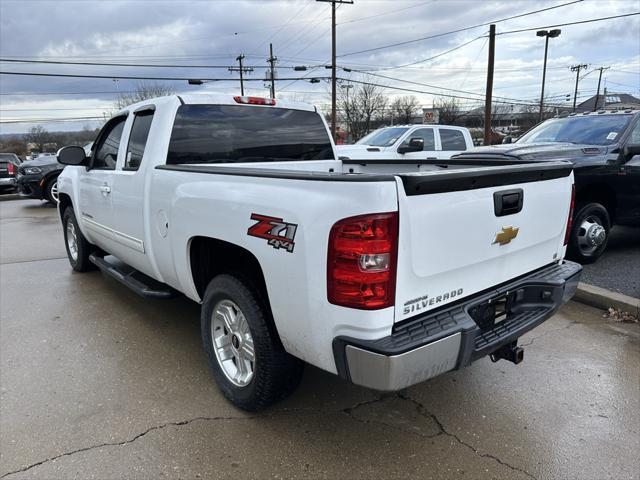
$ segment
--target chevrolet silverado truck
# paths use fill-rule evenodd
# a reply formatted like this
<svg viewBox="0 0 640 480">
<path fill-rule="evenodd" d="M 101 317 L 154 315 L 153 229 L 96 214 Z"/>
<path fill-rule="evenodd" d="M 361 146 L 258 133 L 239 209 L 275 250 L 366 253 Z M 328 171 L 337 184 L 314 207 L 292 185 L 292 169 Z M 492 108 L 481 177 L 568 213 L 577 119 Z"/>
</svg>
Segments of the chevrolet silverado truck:
<svg viewBox="0 0 640 480">
<path fill-rule="evenodd" d="M 550 119 L 533 128 L 514 143 L 489 147 L 480 147 L 453 157 L 458 161 L 486 159 L 500 159 L 530 162 L 566 160 L 573 162 L 576 188 L 576 206 L 569 239 L 568 257 L 583 264 L 594 263 L 605 252 L 611 227 L 615 224 L 640 228 L 640 110 L 625 109 L 621 110 L 601 110 L 596 112 L 574 113 Z"/>
<path fill-rule="evenodd" d="M 448 169 L 421 161 L 399 164 L 394 161 L 339 161 L 322 115 L 313 106 L 266 98 L 204 94 L 162 97 L 134 104 L 119 112 L 104 125 L 88 157 L 81 147 L 65 147 L 58 152 L 58 160 L 67 166 L 59 176 L 59 210 L 69 262 L 80 273 L 95 266 L 143 296 L 160 299 L 179 293 L 201 304 L 201 336 L 212 375 L 225 396 L 241 409 L 258 410 L 289 394 L 299 381 L 305 361 L 361 386 L 386 391 L 399 390 L 487 356 L 520 362 L 524 354 L 516 339 L 548 318 L 574 294 L 582 267 L 563 260 L 572 205 L 573 176 L 570 162 L 550 162 L 532 165 L 513 162 Z"/>
</svg>

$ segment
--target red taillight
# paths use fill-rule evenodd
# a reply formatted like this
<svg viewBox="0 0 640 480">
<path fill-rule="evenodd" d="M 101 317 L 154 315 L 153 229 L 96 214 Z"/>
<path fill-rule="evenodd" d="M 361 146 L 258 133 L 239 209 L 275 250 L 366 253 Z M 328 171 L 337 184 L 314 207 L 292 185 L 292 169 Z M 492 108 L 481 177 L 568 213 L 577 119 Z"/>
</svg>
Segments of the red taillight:
<svg viewBox="0 0 640 480">
<path fill-rule="evenodd" d="M 566 232 L 565 234 L 564 245 L 568 245 L 569 240 L 571 232 L 573 220 L 573 216 L 575 204 L 575 185 L 573 183 L 572 188 L 569 213 L 567 221 Z"/>
<path fill-rule="evenodd" d="M 259 105 L 268 105 L 272 106 L 276 104 L 276 100 L 275 99 L 259 97 L 249 96 L 234 96 L 234 100 L 238 103 L 246 104 Z"/>
<path fill-rule="evenodd" d="M 394 305 L 398 238 L 398 212 L 391 212 L 346 218 L 333 225 L 329 236 L 327 274 L 327 289 L 328 301 L 333 304 L 352 308 L 368 310 L 381 309 Z"/>
<path fill-rule="evenodd" d="M 8 173 L 8 174 L 13 175 L 15 175 L 15 166 L 10 162 L 9 161 L 7 165 Z"/>
</svg>

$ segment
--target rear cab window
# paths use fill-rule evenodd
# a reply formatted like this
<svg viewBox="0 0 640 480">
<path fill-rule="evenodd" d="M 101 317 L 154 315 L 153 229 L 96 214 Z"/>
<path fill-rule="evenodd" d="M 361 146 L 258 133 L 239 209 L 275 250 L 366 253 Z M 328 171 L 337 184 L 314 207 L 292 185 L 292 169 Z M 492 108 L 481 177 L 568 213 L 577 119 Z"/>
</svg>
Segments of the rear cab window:
<svg viewBox="0 0 640 480">
<path fill-rule="evenodd" d="M 238 105 L 181 105 L 177 111 L 171 136 L 167 158 L 167 164 L 235 163 L 250 162 L 294 161 L 334 159 L 333 148 L 326 128 L 318 112 L 272 107 Z"/>
<path fill-rule="evenodd" d="M 440 128 L 439 131 L 441 143 L 441 151 L 462 151 L 467 150 L 467 147 L 463 132 L 459 130 L 443 128 Z"/>
</svg>

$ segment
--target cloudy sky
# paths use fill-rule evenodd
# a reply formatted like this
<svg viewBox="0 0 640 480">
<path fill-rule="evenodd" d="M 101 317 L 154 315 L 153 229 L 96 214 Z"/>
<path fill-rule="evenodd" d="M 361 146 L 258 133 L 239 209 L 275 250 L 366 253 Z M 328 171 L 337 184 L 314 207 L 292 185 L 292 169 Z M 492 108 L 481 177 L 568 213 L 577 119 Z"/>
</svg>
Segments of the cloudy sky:
<svg viewBox="0 0 640 480">
<path fill-rule="evenodd" d="M 247 93 L 255 95 L 267 95 L 263 81 L 270 42 L 278 59 L 276 97 L 310 102 L 325 108 L 329 105 L 328 82 L 310 83 L 309 78 L 327 78 L 331 50 L 330 4 L 309 0 L 213 0 L 209 1 L 93 0 L 64 1 L 0 0 L 0 71 L 107 76 L 94 78 L 0 75 L 0 133 L 24 132 L 38 123 L 50 130 L 72 130 L 98 126 L 102 121 L 93 119 L 113 109 L 118 93 L 134 90 L 138 81 L 116 78 L 130 76 L 222 79 L 199 86 L 189 86 L 185 80 L 161 81 L 178 92 L 211 91 L 239 94 L 238 74 L 227 71 L 239 54 L 245 54 L 245 65 L 255 69 L 247 75 Z M 413 93 L 423 106 L 431 106 L 435 94 L 457 95 L 464 106 L 477 106 L 484 92 L 488 46 L 488 26 L 470 27 L 572 2 L 568 0 L 541 1 L 527 0 L 358 0 L 337 7 L 338 65 L 351 71 L 338 70 L 343 84 L 349 79 L 383 84 L 389 98 Z M 569 104 L 564 95 L 573 94 L 575 74 L 570 71 L 570 65 L 586 64 L 579 87 L 578 102 L 595 94 L 600 66 L 607 67 L 602 82 L 609 92 L 622 92 L 640 96 L 640 15 L 562 27 L 561 36 L 550 40 L 546 89 L 551 103 Z M 640 0 L 586 0 L 546 11 L 497 22 L 496 57 L 494 92 L 497 101 L 533 104 L 540 94 L 544 40 L 536 36 L 535 28 L 640 12 Z M 122 66 L 21 63 L 6 60 L 127 64 Z M 293 71 L 295 65 L 308 66 L 308 71 Z"/>
</svg>

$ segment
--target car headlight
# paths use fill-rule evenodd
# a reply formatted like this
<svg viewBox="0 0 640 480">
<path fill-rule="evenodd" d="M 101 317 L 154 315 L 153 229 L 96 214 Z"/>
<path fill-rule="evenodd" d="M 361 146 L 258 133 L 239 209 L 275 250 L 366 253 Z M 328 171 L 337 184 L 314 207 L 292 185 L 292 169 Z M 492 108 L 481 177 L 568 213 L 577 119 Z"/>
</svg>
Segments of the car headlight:
<svg viewBox="0 0 640 480">
<path fill-rule="evenodd" d="M 28 174 L 38 174 L 42 173 L 42 169 L 38 167 L 29 167 L 25 168 L 25 173 Z"/>
</svg>

